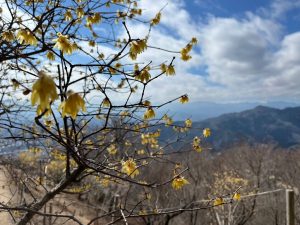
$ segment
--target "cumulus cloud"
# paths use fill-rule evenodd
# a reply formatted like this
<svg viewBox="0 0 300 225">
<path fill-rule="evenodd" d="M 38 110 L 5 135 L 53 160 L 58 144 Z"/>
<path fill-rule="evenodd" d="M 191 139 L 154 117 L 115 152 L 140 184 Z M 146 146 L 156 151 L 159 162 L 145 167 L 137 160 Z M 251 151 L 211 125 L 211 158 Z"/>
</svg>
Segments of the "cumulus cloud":
<svg viewBox="0 0 300 225">
<path fill-rule="evenodd" d="M 274 0 L 266 9 L 261 9 L 256 12 L 247 12 L 241 17 L 223 17 L 211 16 L 205 19 L 197 18 L 189 13 L 188 6 L 189 2 L 182 0 L 144 0 L 139 2 L 144 13 L 143 20 L 150 20 L 162 9 L 162 16 L 161 23 L 152 30 L 148 43 L 150 46 L 159 47 L 174 51 L 179 51 L 194 36 L 198 38 L 199 42 L 198 48 L 192 51 L 192 60 L 186 63 L 180 60 L 177 54 L 150 48 L 144 53 L 138 56 L 137 62 L 151 63 L 155 66 L 163 62 L 170 62 L 173 56 L 177 56 L 175 61 L 176 77 L 164 77 L 153 82 L 146 92 L 146 97 L 153 98 L 158 102 L 163 102 L 187 93 L 192 101 L 204 101 L 225 102 L 240 101 L 283 100 L 291 101 L 299 99 L 300 95 L 299 87 L 300 81 L 298 77 L 300 73 L 300 32 L 286 33 L 280 19 L 290 10 L 300 7 L 300 0 Z M 133 37 L 143 37 L 147 35 L 149 27 L 142 23 L 129 22 L 127 25 Z M 112 49 L 102 46 L 102 51 L 108 55 L 113 53 Z M 119 35 L 120 39 L 127 36 L 124 29 Z M 87 43 L 80 43 L 85 49 L 89 49 Z"/>
<path fill-rule="evenodd" d="M 152 31 L 150 43 L 156 46 L 161 46 L 172 49 L 182 45 L 194 35 L 200 40 L 199 49 L 193 52 L 193 59 L 188 63 L 176 61 L 177 75 L 171 78 L 164 78 L 153 83 L 147 93 L 151 96 L 159 95 L 161 102 L 187 92 L 193 101 L 213 101 L 218 102 L 276 100 L 293 101 L 300 97 L 298 89 L 300 81 L 297 77 L 299 73 L 300 32 L 292 33 L 284 33 L 284 28 L 276 18 L 291 10 L 292 6 L 297 6 L 296 1 L 288 1 L 276 0 L 268 7 L 272 9 L 269 15 L 263 15 L 259 12 L 246 12 L 242 18 L 222 18 L 212 16 L 206 20 L 197 20 L 207 22 L 199 24 L 189 13 L 186 7 L 188 2 L 178 0 L 167 3 L 165 1 L 144 1 L 143 5 L 146 9 L 146 17 L 150 19 L 164 6 L 162 24 Z M 152 59 L 158 62 L 168 58 L 167 53 L 160 53 L 153 51 L 148 51 L 138 59 L 148 61 Z M 141 24 L 135 27 L 134 31 L 137 35 L 146 33 L 146 27 Z M 279 12 L 280 4 L 282 8 Z"/>
<path fill-rule="evenodd" d="M 283 16 L 289 11 L 300 7 L 300 1 L 298 0 L 274 0 L 270 6 L 269 10 L 265 10 L 264 13 L 275 19 L 279 18 Z"/>
<path fill-rule="evenodd" d="M 300 41 L 299 37 L 300 32 L 284 35 L 281 39 L 281 32 L 280 25 L 273 21 L 268 19 L 263 19 L 252 14 L 249 18 L 240 20 L 231 18 L 213 18 L 203 30 L 203 44 L 202 42 L 203 53 L 208 69 L 209 79 L 224 85 L 228 91 L 234 93 L 228 98 L 244 100 L 260 100 L 261 98 L 271 100 L 276 100 L 281 99 L 292 100 L 298 92 L 296 88 L 300 83 L 296 74 L 300 72 L 298 68 L 298 63 L 299 55 L 297 51 Z"/>
</svg>

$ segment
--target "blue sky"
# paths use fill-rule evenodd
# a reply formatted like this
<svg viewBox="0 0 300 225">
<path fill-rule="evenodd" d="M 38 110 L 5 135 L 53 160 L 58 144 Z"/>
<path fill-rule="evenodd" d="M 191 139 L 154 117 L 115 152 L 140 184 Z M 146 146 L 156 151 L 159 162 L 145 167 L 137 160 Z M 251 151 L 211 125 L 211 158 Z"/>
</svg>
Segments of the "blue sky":
<svg viewBox="0 0 300 225">
<path fill-rule="evenodd" d="M 153 103 L 158 102 L 164 102 L 184 94 L 188 94 L 192 102 L 202 102 L 233 103 L 282 101 L 299 103 L 300 93 L 300 0 L 140 0 L 139 4 L 143 11 L 143 19 L 150 20 L 162 9 L 161 23 L 153 28 L 148 42 L 149 46 L 161 47 L 169 50 L 180 51 L 193 37 L 197 37 L 199 44 L 192 52 L 192 59 L 187 63 L 180 60 L 178 54 L 175 61 L 176 77 L 165 77 L 154 81 L 146 92 L 146 96 L 152 99 Z M 175 54 L 164 52 L 149 48 L 144 53 L 138 56 L 137 62 L 149 63 L 151 60 L 153 66 L 169 62 Z M 143 38 L 148 32 L 149 28 L 147 24 L 132 21 L 126 23 L 132 37 Z M 114 53 L 112 48 L 102 45 L 98 47 L 107 55 Z M 125 30 L 120 29 L 118 36 L 122 38 L 127 36 Z M 94 28 L 103 36 L 103 27 L 99 26 Z M 79 43 L 85 49 L 89 49 L 87 43 Z M 122 98 L 118 95 L 115 99 Z"/>
<path fill-rule="evenodd" d="M 151 97 L 160 92 L 161 101 L 174 97 L 178 94 L 188 93 L 192 102 L 199 102 L 203 101 L 223 103 L 230 102 L 261 102 L 274 101 L 299 102 L 300 94 L 300 0 L 294 0 L 171 0 L 143 0 L 139 2 L 144 10 L 144 17 L 150 19 L 163 7 L 161 24 L 153 30 L 149 43 L 154 46 L 161 46 L 171 49 L 175 49 L 185 44 L 194 36 L 198 38 L 199 44 L 192 54 L 193 58 L 188 64 L 184 63 L 177 59 L 176 63 L 177 75 L 170 80 L 166 79 L 153 84 L 147 93 Z M 147 30 L 142 24 L 129 24 L 130 28 L 134 27 L 134 35 L 142 35 Z M 149 60 L 158 52 L 150 51 L 140 56 L 140 60 Z M 163 61 L 171 57 L 166 54 L 160 54 L 154 59 Z"/>
<path fill-rule="evenodd" d="M 285 1 L 295 3 L 295 5 L 289 5 L 288 9 L 284 9 L 284 5 L 284 1 L 267 0 L 207 0 L 195 0 L 193 1 L 186 1 L 186 8 L 193 16 L 198 17 L 204 17 L 208 14 L 219 17 L 228 17 L 243 18 L 247 12 L 255 13 L 263 17 L 268 17 L 266 14 L 271 12 L 273 10 L 274 4 L 282 2 L 282 6 L 277 6 L 286 11 L 275 19 L 283 25 L 286 32 L 292 32 L 299 31 L 300 27 L 300 22 L 299 7 L 297 7 L 297 0 L 293 1 Z M 288 3 L 285 4 L 288 5 Z"/>
</svg>

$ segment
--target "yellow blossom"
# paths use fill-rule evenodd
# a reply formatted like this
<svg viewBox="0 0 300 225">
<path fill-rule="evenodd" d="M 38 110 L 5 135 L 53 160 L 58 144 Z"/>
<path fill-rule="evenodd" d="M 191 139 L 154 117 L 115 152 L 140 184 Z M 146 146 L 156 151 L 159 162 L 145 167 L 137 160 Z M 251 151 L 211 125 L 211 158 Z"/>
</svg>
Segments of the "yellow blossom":
<svg viewBox="0 0 300 225">
<path fill-rule="evenodd" d="M 98 56 L 99 59 L 104 59 L 105 57 L 104 53 L 100 53 Z"/>
<path fill-rule="evenodd" d="M 135 60 L 137 58 L 137 54 L 139 54 L 143 52 L 147 47 L 147 43 L 146 40 L 142 39 L 144 40 L 137 40 L 132 42 L 131 45 L 129 53 L 130 58 L 133 60 Z"/>
<path fill-rule="evenodd" d="M 181 96 L 179 100 L 181 102 L 179 103 L 185 104 L 183 103 L 188 103 L 189 100 L 188 95 L 185 95 Z"/>
<path fill-rule="evenodd" d="M 111 103 L 110 105 L 110 102 L 108 98 L 104 98 L 103 102 L 102 103 L 103 106 L 106 107 L 110 107 Z"/>
<path fill-rule="evenodd" d="M 166 73 L 167 77 L 169 75 L 170 76 L 175 75 L 175 69 L 173 65 L 169 65 L 167 68 Z"/>
<path fill-rule="evenodd" d="M 72 18 L 72 14 L 70 10 L 67 10 L 64 16 L 64 17 L 66 21 L 70 21 L 74 18 Z"/>
<path fill-rule="evenodd" d="M 96 43 L 94 40 L 92 40 L 88 42 L 88 45 L 92 47 L 95 47 Z"/>
<path fill-rule="evenodd" d="M 194 45 L 198 43 L 198 41 L 196 37 L 194 37 L 192 38 L 190 43 Z"/>
<path fill-rule="evenodd" d="M 187 61 L 191 59 L 192 57 L 190 55 L 186 54 L 182 51 L 181 52 L 181 58 L 183 61 Z"/>
<path fill-rule="evenodd" d="M 17 32 L 17 37 L 21 44 L 36 45 L 37 45 L 37 41 L 36 37 L 32 34 L 30 30 L 26 29 L 20 29 L 18 33 Z"/>
<path fill-rule="evenodd" d="M 190 128 L 192 125 L 192 120 L 191 119 L 187 119 L 185 122 L 185 126 L 188 128 Z"/>
<path fill-rule="evenodd" d="M 47 127 L 51 127 L 53 124 L 53 122 L 51 120 L 47 120 L 44 122 Z"/>
<path fill-rule="evenodd" d="M 86 111 L 85 104 L 85 102 L 81 96 L 77 93 L 71 93 L 67 99 L 65 101 L 61 103 L 60 107 L 59 107 L 62 112 L 62 117 L 64 117 L 67 115 L 71 116 L 74 119 L 76 119 L 77 115 L 80 110 L 85 111 Z"/>
<path fill-rule="evenodd" d="M 91 27 L 92 24 L 95 24 L 100 23 L 101 19 L 101 17 L 100 13 L 95 13 L 92 15 L 87 17 L 87 23 L 86 23 L 88 27 Z"/>
<path fill-rule="evenodd" d="M 196 136 L 195 138 L 194 136 L 193 143 L 193 147 L 195 151 L 200 152 L 202 151 L 202 149 L 200 145 L 201 139 L 200 138 Z"/>
<path fill-rule="evenodd" d="M 146 99 L 143 103 L 144 105 L 149 107 L 150 105 L 151 107 L 151 102 L 147 100 Z"/>
<path fill-rule="evenodd" d="M 218 206 L 224 204 L 224 202 L 222 198 L 220 197 L 219 197 L 215 199 L 213 203 L 214 206 Z"/>
<path fill-rule="evenodd" d="M 150 119 L 155 117 L 155 112 L 152 107 L 151 108 L 150 106 L 144 114 L 144 119 Z"/>
<path fill-rule="evenodd" d="M 183 61 L 187 61 L 191 59 L 192 58 L 189 54 L 192 49 L 193 45 L 197 44 L 197 40 L 194 36 L 191 41 L 189 41 L 191 42 L 187 44 L 186 47 L 181 50 L 181 58 Z"/>
<path fill-rule="evenodd" d="M 4 31 L 1 35 L 2 39 L 8 42 L 10 42 L 14 40 L 14 35 L 12 31 Z"/>
<path fill-rule="evenodd" d="M 241 198 L 241 197 L 240 193 L 235 193 L 233 196 L 233 200 L 239 201 Z"/>
<path fill-rule="evenodd" d="M 142 82 L 148 82 L 150 80 L 151 76 L 149 72 L 150 68 L 148 67 L 139 72 L 137 74 L 135 77 L 136 80 L 140 80 Z"/>
<path fill-rule="evenodd" d="M 165 73 L 167 69 L 167 67 L 163 62 L 160 66 L 160 68 L 163 74 L 164 73 Z"/>
<path fill-rule="evenodd" d="M 193 145 L 199 145 L 201 141 L 201 139 L 200 138 L 196 136 L 197 137 L 194 137 L 193 141 Z"/>
<path fill-rule="evenodd" d="M 151 25 L 155 25 L 159 24 L 161 17 L 161 13 L 160 12 L 156 14 L 155 18 L 152 19 L 151 24 Z"/>
<path fill-rule="evenodd" d="M 114 67 L 119 70 L 122 68 L 122 64 L 118 62 L 119 63 L 116 63 Z"/>
<path fill-rule="evenodd" d="M 138 155 L 142 155 L 145 154 L 145 150 L 143 149 L 139 150 L 137 152 Z"/>
<path fill-rule="evenodd" d="M 168 115 L 165 114 L 162 118 L 165 122 L 165 125 L 168 126 L 172 125 L 173 123 L 172 117 L 171 119 Z"/>
<path fill-rule="evenodd" d="M 205 137 L 209 137 L 211 135 L 211 131 L 210 128 L 205 128 L 203 131 L 203 136 Z"/>
<path fill-rule="evenodd" d="M 38 104 L 38 111 L 43 113 L 46 109 L 50 109 L 50 103 L 58 98 L 58 94 L 57 94 L 55 82 L 53 80 L 50 76 L 46 75 L 44 71 L 40 71 L 39 74 L 39 78 L 33 85 L 32 90 L 31 101 L 32 105 Z"/>
<path fill-rule="evenodd" d="M 104 187 L 108 187 L 111 181 L 110 176 L 109 175 L 105 175 L 101 180 L 100 178 L 100 184 Z"/>
<path fill-rule="evenodd" d="M 115 145 L 114 144 L 110 145 L 107 149 L 108 153 L 112 155 L 115 155 L 117 153 L 117 149 Z"/>
<path fill-rule="evenodd" d="M 175 69 L 173 65 L 166 66 L 165 64 L 161 64 L 160 69 L 161 67 L 162 72 L 166 74 L 166 76 L 170 76 L 175 75 Z"/>
<path fill-rule="evenodd" d="M 68 36 L 69 35 L 63 35 L 60 33 L 58 33 L 58 38 L 53 40 L 57 43 L 54 46 L 54 47 L 59 49 L 60 50 L 64 53 L 68 54 L 72 54 L 73 51 L 76 50 L 77 46 L 75 43 L 75 45 L 70 42 Z"/>
<path fill-rule="evenodd" d="M 136 162 L 131 158 L 129 159 L 128 160 L 124 162 L 123 160 L 122 165 L 122 172 L 127 174 L 127 175 L 132 177 L 133 178 L 137 175 L 139 174 L 139 170 L 137 168 Z"/>
<path fill-rule="evenodd" d="M 202 147 L 199 145 L 193 145 L 194 150 L 200 153 L 201 151 L 202 153 Z"/>
<path fill-rule="evenodd" d="M 182 189 L 181 188 L 185 185 L 190 183 L 182 176 L 179 176 L 179 177 L 174 178 L 172 182 L 172 187 L 176 190 Z"/>
<path fill-rule="evenodd" d="M 83 18 L 84 16 L 84 9 L 82 8 L 78 8 L 77 7 L 76 12 L 78 18 Z"/>
<path fill-rule="evenodd" d="M 52 51 L 48 51 L 46 55 L 46 56 L 49 60 L 54 61 L 55 59 L 55 55 Z"/>
</svg>

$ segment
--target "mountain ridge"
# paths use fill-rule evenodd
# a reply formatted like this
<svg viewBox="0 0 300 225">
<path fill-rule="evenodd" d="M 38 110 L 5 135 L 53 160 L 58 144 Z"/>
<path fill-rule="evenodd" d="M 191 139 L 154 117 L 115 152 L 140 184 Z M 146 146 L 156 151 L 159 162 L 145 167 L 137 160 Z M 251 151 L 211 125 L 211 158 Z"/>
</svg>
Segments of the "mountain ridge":
<svg viewBox="0 0 300 225">
<path fill-rule="evenodd" d="M 300 106 L 294 107 L 289 107 L 282 109 L 278 109 L 260 105 L 252 109 L 239 112 L 229 113 L 216 117 L 207 119 L 197 122 L 193 122 L 193 128 L 187 135 L 187 139 L 190 140 L 195 136 L 199 136 L 199 130 L 207 127 L 212 130 L 212 136 L 207 139 L 216 149 L 220 149 L 224 147 L 236 144 L 240 142 L 255 143 L 271 143 L 283 148 L 289 148 L 300 145 Z M 179 122 L 181 125 L 183 122 Z"/>
</svg>

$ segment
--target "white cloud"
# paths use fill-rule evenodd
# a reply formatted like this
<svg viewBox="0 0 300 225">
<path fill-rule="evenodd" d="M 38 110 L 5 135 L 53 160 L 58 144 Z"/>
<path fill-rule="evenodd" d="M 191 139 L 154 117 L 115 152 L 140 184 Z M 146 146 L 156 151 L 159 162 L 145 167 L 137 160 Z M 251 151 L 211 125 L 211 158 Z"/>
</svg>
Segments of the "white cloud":
<svg viewBox="0 0 300 225">
<path fill-rule="evenodd" d="M 270 53 L 268 50 L 274 41 L 272 37 L 277 36 L 277 26 L 269 21 L 262 21 L 255 17 L 242 21 L 231 18 L 213 18 L 203 30 L 202 35 L 203 43 L 202 41 L 203 55 L 208 66 L 209 77 L 213 81 L 224 85 L 231 86 L 239 85 L 242 83 L 256 82 L 257 80 L 262 78 L 261 76 L 264 72 L 270 60 Z"/>
<path fill-rule="evenodd" d="M 1 18 L 0 23 L 1 27 L 3 25 L 1 20 L 3 20 L 6 24 L 6 22 L 11 20 L 12 16 L 12 15 L 16 14 L 17 17 L 21 18 L 23 22 L 22 24 L 26 27 L 30 29 L 33 29 L 36 25 L 36 21 L 31 21 L 32 17 L 25 12 L 19 7 L 11 7 L 12 5 L 14 6 L 14 4 L 7 1 L 8 2 L 7 4 L 5 0 L 0 0 L 0 8 L 2 9 L 2 13 L 0 15 Z M 15 24 L 14 23 L 13 28 L 19 28 L 19 26 Z"/>
<path fill-rule="evenodd" d="M 274 0 L 271 5 L 270 8 L 269 12 L 265 13 L 268 14 L 273 18 L 279 18 L 283 16 L 289 11 L 300 7 L 300 1 L 298 0 Z"/>
<path fill-rule="evenodd" d="M 158 65 L 163 62 L 170 61 L 174 55 L 178 57 L 175 61 L 176 77 L 164 77 L 154 81 L 146 92 L 146 96 L 152 98 L 158 102 L 166 101 L 184 94 L 188 93 L 192 101 L 212 101 L 219 102 L 277 100 L 289 100 L 299 99 L 300 95 L 299 87 L 300 83 L 299 75 L 300 71 L 300 32 L 289 34 L 283 34 L 284 29 L 277 19 L 294 7 L 300 7 L 300 1 L 276 0 L 270 5 L 271 13 L 251 12 L 246 12 L 243 18 L 227 18 L 211 17 L 204 23 L 200 23 L 186 9 L 188 1 L 178 0 L 144 0 L 140 1 L 144 14 L 144 20 L 150 20 L 163 8 L 161 24 L 152 29 L 148 45 L 163 48 L 170 50 L 179 51 L 195 35 L 199 41 L 199 48 L 193 51 L 192 60 L 186 63 L 181 61 L 178 54 L 171 53 L 150 48 L 138 57 L 137 62 L 142 62 L 146 64 L 152 61 L 152 65 Z M 133 37 L 145 37 L 148 32 L 147 24 L 130 22 L 127 25 Z M 103 46 L 102 50 L 108 55 L 112 53 L 112 49 Z M 86 49 L 90 49 L 85 43 L 80 43 Z M 126 37 L 126 31 L 119 36 Z M 118 99 L 125 96 L 118 95 Z"/>
<path fill-rule="evenodd" d="M 272 16 L 262 16 L 253 12 L 246 12 L 244 18 L 225 18 L 211 17 L 206 24 L 197 24 L 185 8 L 184 2 L 179 0 L 170 2 L 163 10 L 162 24 L 153 30 L 149 43 L 169 49 L 174 49 L 185 44 L 192 36 L 196 36 L 200 41 L 201 51 L 194 51 L 192 62 L 184 63 L 179 60 L 176 61 L 177 75 L 171 78 L 165 78 L 155 81 L 147 92 L 148 95 L 153 97 L 159 95 L 160 100 L 164 101 L 185 93 L 188 93 L 193 101 L 201 101 L 206 100 L 220 102 L 231 101 L 294 100 L 300 97 L 298 89 L 300 81 L 297 77 L 300 72 L 298 64 L 300 53 L 300 33 L 288 34 L 283 34 L 283 26 Z M 164 6 L 166 1 L 144 1 L 143 6 L 147 8 L 146 17 L 151 18 Z M 139 57 L 139 60 L 159 62 L 168 59 L 168 53 L 149 51 Z M 295 6 L 296 2 L 289 1 L 285 2 L 285 9 L 278 11 L 279 4 L 284 4 L 284 1 L 276 0 L 271 6 L 273 10 L 272 15 L 282 15 Z M 134 33 L 138 35 L 146 34 L 147 29 L 145 25 L 140 24 L 133 27 Z M 203 65 L 207 67 L 203 71 Z"/>
</svg>

